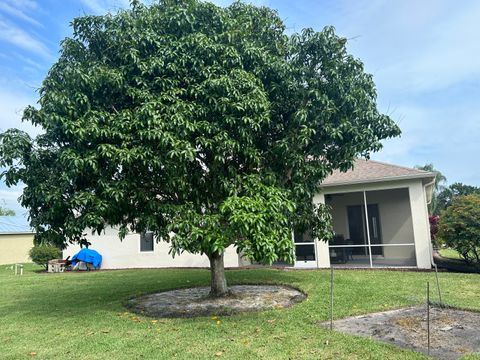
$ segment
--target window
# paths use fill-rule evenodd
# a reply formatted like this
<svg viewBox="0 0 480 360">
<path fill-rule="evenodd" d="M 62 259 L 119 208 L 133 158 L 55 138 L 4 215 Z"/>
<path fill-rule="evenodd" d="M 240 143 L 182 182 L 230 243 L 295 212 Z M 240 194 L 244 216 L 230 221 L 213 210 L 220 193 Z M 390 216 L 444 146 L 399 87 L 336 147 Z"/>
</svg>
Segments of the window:
<svg viewBox="0 0 480 360">
<path fill-rule="evenodd" d="M 297 265 L 301 262 L 304 262 L 306 265 L 308 261 L 313 262 L 316 260 L 315 253 L 315 242 L 309 231 L 302 233 L 294 231 L 294 237 L 295 253 Z"/>
<path fill-rule="evenodd" d="M 154 239 L 153 232 L 147 232 L 149 231 L 141 233 L 140 238 L 140 252 L 153 252 L 154 250 Z"/>
</svg>

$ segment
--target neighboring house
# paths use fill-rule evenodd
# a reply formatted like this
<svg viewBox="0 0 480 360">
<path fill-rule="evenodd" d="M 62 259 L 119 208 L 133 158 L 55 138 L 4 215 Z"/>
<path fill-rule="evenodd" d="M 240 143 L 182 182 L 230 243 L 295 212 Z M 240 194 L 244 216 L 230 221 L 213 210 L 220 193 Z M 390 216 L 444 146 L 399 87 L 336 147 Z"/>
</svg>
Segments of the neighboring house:
<svg viewBox="0 0 480 360">
<path fill-rule="evenodd" d="M 324 180 L 320 192 L 314 198 L 314 202 L 328 204 L 332 209 L 334 231 L 336 235 L 334 240 L 328 243 L 312 238 L 308 234 L 295 234 L 294 239 L 296 254 L 296 262 L 294 266 L 300 268 L 323 268 L 333 266 L 364 267 L 405 267 L 430 268 L 432 260 L 427 205 L 430 200 L 434 177 L 434 173 L 377 162 L 358 159 L 355 163 L 354 169 L 343 173 L 336 171 Z M 208 267 L 209 262 L 207 257 L 185 253 L 174 258 L 169 255 L 169 244 L 164 242 L 156 243 L 151 234 L 130 234 L 121 242 L 115 229 L 108 228 L 102 235 L 92 235 L 87 238 L 92 243 L 91 248 L 100 252 L 103 257 L 102 268 L 193 267 Z M 237 254 L 234 247 L 229 247 L 225 254 L 225 267 L 236 267 L 250 264 Z M 71 256 L 81 249 L 78 245 L 70 245 L 64 252 L 64 257 Z"/>
<path fill-rule="evenodd" d="M 0 216 L 0 265 L 18 263 L 31 262 L 28 252 L 33 246 L 33 240 L 34 234 L 24 217 L 18 216 Z"/>
</svg>

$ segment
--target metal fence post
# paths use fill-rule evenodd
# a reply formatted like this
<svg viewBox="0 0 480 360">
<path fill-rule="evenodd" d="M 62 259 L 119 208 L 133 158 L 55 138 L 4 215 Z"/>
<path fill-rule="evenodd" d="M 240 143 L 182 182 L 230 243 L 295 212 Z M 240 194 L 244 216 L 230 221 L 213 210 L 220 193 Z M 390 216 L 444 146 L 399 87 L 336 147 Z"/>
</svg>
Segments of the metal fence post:
<svg viewBox="0 0 480 360">
<path fill-rule="evenodd" d="M 441 293 L 439 282 L 438 275 L 438 268 L 436 264 L 435 265 L 435 270 L 436 282 L 437 288 L 439 299 L 440 306 L 443 307 L 443 305 Z"/>
<path fill-rule="evenodd" d="M 330 269 L 331 267 L 330 278 L 330 330 L 333 330 L 333 309 L 334 295 L 333 290 L 334 292 L 333 282 L 334 278 L 333 271 L 333 267 L 331 264 Z"/>
<path fill-rule="evenodd" d="M 427 282 L 427 354 L 430 355 L 430 305 L 429 286 L 429 282 Z"/>
</svg>

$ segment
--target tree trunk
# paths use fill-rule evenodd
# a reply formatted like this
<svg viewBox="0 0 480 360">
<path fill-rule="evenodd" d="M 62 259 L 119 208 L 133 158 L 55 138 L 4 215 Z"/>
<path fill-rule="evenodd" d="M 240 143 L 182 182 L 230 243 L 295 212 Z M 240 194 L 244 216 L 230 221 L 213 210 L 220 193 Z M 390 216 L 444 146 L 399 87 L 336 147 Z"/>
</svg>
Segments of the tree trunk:
<svg viewBox="0 0 480 360">
<path fill-rule="evenodd" d="M 209 256 L 210 263 L 211 279 L 211 284 L 210 297 L 220 297 L 228 295 L 228 291 L 224 267 L 224 251 L 220 254 L 216 253 Z"/>
</svg>

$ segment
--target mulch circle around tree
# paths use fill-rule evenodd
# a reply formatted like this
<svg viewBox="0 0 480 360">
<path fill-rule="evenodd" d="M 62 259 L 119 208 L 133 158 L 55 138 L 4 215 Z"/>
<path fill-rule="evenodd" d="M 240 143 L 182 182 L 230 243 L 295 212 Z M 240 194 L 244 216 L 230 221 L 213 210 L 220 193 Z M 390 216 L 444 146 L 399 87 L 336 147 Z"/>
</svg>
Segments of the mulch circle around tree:
<svg viewBox="0 0 480 360">
<path fill-rule="evenodd" d="M 152 317 L 165 317 L 169 318 L 180 317 L 188 317 L 230 315 L 245 312 L 250 312 L 284 308 L 300 302 L 307 298 L 306 294 L 292 287 L 281 285 L 235 285 L 229 287 L 230 292 L 227 296 L 219 298 L 213 298 L 209 297 L 210 288 L 206 287 L 200 287 L 174 290 L 141 296 L 128 300 L 125 305 L 130 311 Z"/>
<path fill-rule="evenodd" d="M 417 307 L 394 310 L 335 320 L 333 324 L 333 330 L 371 338 L 417 351 L 427 353 L 427 318 L 426 305 Z M 430 312 L 430 355 L 440 359 L 456 359 L 469 353 L 480 352 L 480 313 L 450 308 L 431 307 Z M 327 328 L 330 322 L 321 324 Z"/>
</svg>

